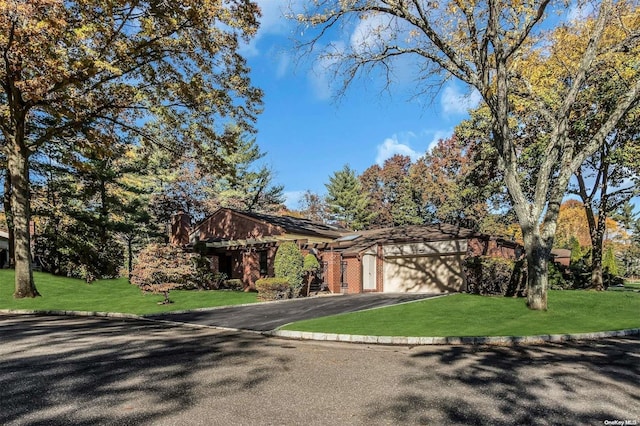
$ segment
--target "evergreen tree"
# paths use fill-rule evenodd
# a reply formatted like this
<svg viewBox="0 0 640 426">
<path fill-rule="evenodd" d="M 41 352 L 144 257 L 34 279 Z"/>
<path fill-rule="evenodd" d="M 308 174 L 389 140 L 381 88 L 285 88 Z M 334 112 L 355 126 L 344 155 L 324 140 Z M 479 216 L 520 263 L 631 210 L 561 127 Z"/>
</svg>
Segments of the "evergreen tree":
<svg viewBox="0 0 640 426">
<path fill-rule="evenodd" d="M 330 178 L 329 183 L 325 185 L 328 191 L 327 202 L 331 216 L 333 220 L 350 229 L 359 230 L 367 228 L 377 213 L 371 209 L 369 196 L 363 190 L 362 186 L 355 173 L 348 165 L 345 165 L 342 170 L 335 172 Z"/>
</svg>

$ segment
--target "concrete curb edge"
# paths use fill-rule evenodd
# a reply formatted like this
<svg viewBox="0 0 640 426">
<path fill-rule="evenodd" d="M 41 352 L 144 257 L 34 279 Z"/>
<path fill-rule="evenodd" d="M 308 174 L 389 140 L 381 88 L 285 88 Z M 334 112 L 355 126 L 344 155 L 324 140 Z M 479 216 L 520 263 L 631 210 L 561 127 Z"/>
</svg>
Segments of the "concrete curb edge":
<svg viewBox="0 0 640 426">
<path fill-rule="evenodd" d="M 0 310 L 0 314 L 47 315 L 133 319 L 164 323 L 179 326 L 186 326 L 198 328 L 210 328 L 228 331 L 247 332 L 272 337 L 300 340 L 331 341 L 364 344 L 396 345 L 401 346 L 438 345 L 495 345 L 500 346 L 523 345 L 550 343 L 560 343 L 569 341 L 594 340 L 616 337 L 640 336 L 640 328 L 583 333 L 522 336 L 480 336 L 458 337 L 436 337 L 382 336 L 357 335 L 278 330 L 260 332 L 253 330 L 236 329 L 214 326 L 194 324 L 155 319 L 140 315 L 121 313 L 55 310 L 23 310 L 6 309 Z"/>
</svg>

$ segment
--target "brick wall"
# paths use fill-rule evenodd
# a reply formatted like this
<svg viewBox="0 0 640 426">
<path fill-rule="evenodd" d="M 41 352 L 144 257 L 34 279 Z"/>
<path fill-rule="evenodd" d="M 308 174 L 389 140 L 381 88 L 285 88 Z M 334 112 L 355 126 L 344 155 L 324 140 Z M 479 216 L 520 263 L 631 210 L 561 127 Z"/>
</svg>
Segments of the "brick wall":
<svg viewBox="0 0 640 426">
<path fill-rule="evenodd" d="M 220 238 L 228 240 L 235 240 L 280 235 L 284 232 L 278 227 L 270 224 L 266 224 L 247 218 L 243 217 L 236 213 L 228 210 L 221 210 L 203 221 L 196 229 L 199 233 L 199 239 L 204 240 L 210 238 Z"/>
<path fill-rule="evenodd" d="M 362 292 L 362 274 L 361 261 L 356 257 L 350 257 L 346 258 L 343 258 L 342 262 L 346 262 L 346 268 L 343 275 L 343 285 L 346 284 L 347 286 L 345 289 L 343 286 L 342 291 L 349 294 L 360 293 Z"/>
</svg>

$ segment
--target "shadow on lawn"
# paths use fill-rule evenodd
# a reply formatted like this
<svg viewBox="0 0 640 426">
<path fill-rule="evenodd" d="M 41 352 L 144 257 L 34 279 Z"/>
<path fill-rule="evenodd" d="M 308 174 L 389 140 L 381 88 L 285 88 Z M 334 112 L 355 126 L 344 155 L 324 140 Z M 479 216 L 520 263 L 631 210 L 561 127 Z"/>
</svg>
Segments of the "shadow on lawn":
<svg viewBox="0 0 640 426">
<path fill-rule="evenodd" d="M 385 419 L 394 423 L 431 424 L 437 423 L 475 425 L 554 424 L 604 424 L 604 420 L 631 419 L 640 422 L 640 395 L 637 387 L 640 382 L 640 339 L 611 339 L 598 342 L 519 347 L 473 347 L 469 346 L 429 348 L 412 356 L 401 381 L 402 390 L 395 397 L 370 405 L 370 419 Z M 427 391 L 436 379 L 447 384 L 435 394 Z"/>
<path fill-rule="evenodd" d="M 274 359 L 260 350 L 265 338 L 243 334 L 215 332 L 190 328 L 181 328 L 179 333 L 172 333 L 170 326 L 149 322 L 92 318 L 40 317 L 0 317 L 3 321 L 0 330 L 0 424 L 72 424 L 79 425 L 152 423 L 187 410 L 198 402 L 205 388 L 207 396 L 232 395 L 258 387 L 278 372 L 276 368 L 260 368 L 249 362 L 259 355 L 275 365 L 286 365 L 289 360 L 281 357 Z M 239 367 L 234 374 L 221 375 L 215 368 L 222 365 Z"/>
</svg>

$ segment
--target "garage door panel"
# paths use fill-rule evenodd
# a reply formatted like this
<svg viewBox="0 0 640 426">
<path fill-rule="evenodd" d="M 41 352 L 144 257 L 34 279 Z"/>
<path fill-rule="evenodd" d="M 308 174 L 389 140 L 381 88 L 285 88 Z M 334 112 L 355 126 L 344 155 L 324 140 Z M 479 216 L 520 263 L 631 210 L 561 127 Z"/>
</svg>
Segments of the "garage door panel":
<svg viewBox="0 0 640 426">
<path fill-rule="evenodd" d="M 383 292 L 457 292 L 465 289 L 466 285 L 462 265 L 464 254 L 448 254 L 447 255 L 427 256 L 397 257 L 385 258 L 383 270 L 384 276 Z"/>
</svg>

